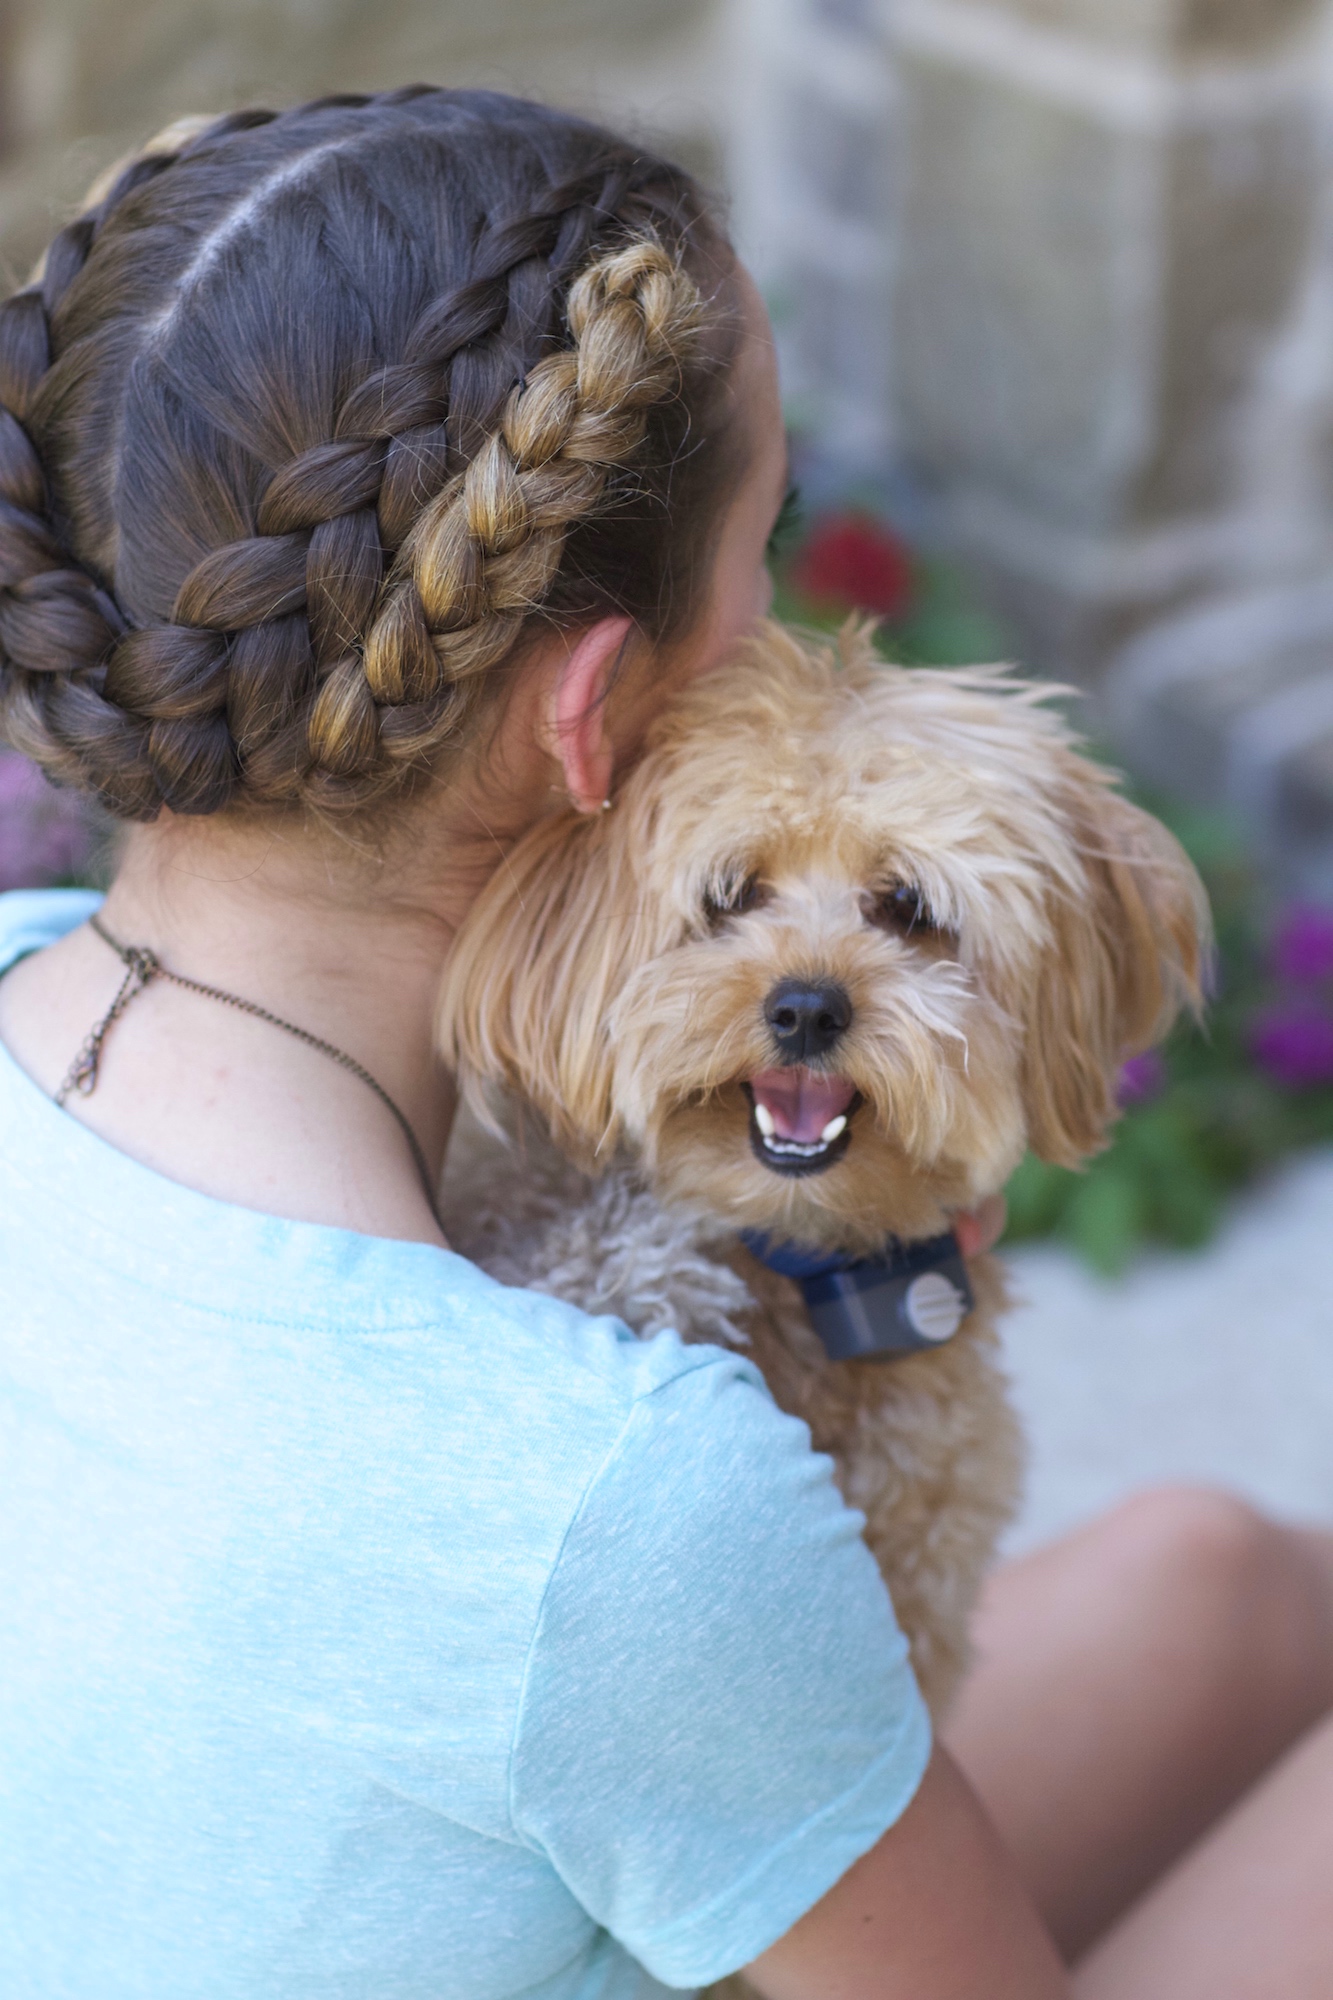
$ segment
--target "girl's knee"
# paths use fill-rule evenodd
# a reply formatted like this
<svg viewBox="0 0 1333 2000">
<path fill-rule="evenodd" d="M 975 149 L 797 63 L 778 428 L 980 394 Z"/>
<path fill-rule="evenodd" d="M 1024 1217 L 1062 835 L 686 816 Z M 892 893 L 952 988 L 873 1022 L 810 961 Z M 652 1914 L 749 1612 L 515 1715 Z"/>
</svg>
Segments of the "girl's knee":
<svg viewBox="0 0 1333 2000">
<path fill-rule="evenodd" d="M 1106 1537 L 1106 1553 L 1149 1620 L 1159 1645 L 1189 1667 L 1196 1686 L 1252 1687 L 1257 1698 L 1316 1716 L 1333 1701 L 1333 1559 L 1320 1560 L 1315 1538 L 1273 1520 L 1243 1498 L 1220 1489 L 1182 1484 L 1150 1489 L 1122 1503 L 1100 1524 Z"/>
<path fill-rule="evenodd" d="M 1241 1605 L 1270 1588 L 1274 1565 L 1280 1561 L 1285 1531 L 1241 1497 L 1218 1488 L 1173 1483 L 1148 1489 L 1119 1504 L 1102 1523 L 1113 1561 L 1138 1574 L 1141 1582 L 1154 1590 L 1187 1591 L 1190 1596 L 1209 1596 L 1220 1606 Z"/>
</svg>

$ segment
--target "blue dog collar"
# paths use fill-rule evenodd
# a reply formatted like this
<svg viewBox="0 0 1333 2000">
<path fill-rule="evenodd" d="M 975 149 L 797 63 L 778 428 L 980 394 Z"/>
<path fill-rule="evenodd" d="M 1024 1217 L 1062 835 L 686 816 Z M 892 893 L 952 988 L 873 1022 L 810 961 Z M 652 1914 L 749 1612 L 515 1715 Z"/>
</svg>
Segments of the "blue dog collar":
<svg viewBox="0 0 1333 2000">
<path fill-rule="evenodd" d="M 953 1232 L 905 1245 L 896 1243 L 880 1255 L 859 1259 L 813 1251 L 744 1231 L 741 1240 L 758 1261 L 799 1285 L 813 1324 L 831 1360 L 890 1357 L 937 1347 L 951 1338 L 976 1303 L 963 1259 Z"/>
</svg>

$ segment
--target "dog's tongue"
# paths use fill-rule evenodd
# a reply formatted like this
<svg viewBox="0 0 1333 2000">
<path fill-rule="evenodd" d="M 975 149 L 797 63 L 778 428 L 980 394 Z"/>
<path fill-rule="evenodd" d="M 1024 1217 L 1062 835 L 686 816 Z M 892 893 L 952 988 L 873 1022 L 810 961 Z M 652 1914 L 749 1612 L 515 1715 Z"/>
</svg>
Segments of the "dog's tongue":
<svg viewBox="0 0 1333 2000">
<path fill-rule="evenodd" d="M 856 1093 L 855 1086 L 846 1080 L 817 1074 L 803 1068 L 781 1068 L 760 1072 L 748 1079 L 755 1103 L 763 1106 L 772 1117 L 776 1137 L 807 1144 L 817 1141 L 830 1120 L 847 1110 Z"/>
</svg>

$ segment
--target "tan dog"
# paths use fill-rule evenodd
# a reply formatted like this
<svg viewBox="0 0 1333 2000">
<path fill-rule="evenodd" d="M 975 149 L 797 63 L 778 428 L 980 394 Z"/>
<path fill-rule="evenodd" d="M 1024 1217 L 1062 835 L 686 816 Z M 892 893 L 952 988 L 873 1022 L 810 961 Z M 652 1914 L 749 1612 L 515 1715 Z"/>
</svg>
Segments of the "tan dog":
<svg viewBox="0 0 1333 2000">
<path fill-rule="evenodd" d="M 1122 1060 L 1157 1039 L 1183 1004 L 1196 1004 L 1207 913 L 1197 876 L 1173 839 L 1079 752 L 1040 691 L 993 670 L 905 670 L 881 665 L 865 632 L 848 627 L 835 653 L 769 624 L 738 664 L 688 688 L 665 713 L 608 815 L 552 817 L 527 835 L 489 884 L 459 936 L 440 1010 L 440 1039 L 475 1110 L 495 1087 L 530 1106 L 579 1175 L 532 1148 L 487 1172 L 473 1139 L 445 1192 L 453 1240 L 507 1282 L 530 1284 L 623 1316 L 642 1334 L 674 1322 L 685 1338 L 745 1342 L 779 1405 L 805 1419 L 865 1526 L 937 1717 L 967 1662 L 967 1625 L 981 1577 L 1018 1496 L 1022 1449 L 996 1362 L 995 1322 L 1004 1288 L 994 1259 L 972 1260 L 975 1307 L 947 1339 L 963 1308 L 961 1264 L 918 1291 L 915 1334 L 894 1358 L 830 1360 L 798 1285 L 749 1256 L 737 1231 L 853 1261 L 948 1232 L 952 1214 L 1001 1189 L 1029 1144 L 1047 1159 L 1075 1165 L 1104 1142 Z M 903 1279 L 875 1294 L 906 1310 Z"/>
</svg>

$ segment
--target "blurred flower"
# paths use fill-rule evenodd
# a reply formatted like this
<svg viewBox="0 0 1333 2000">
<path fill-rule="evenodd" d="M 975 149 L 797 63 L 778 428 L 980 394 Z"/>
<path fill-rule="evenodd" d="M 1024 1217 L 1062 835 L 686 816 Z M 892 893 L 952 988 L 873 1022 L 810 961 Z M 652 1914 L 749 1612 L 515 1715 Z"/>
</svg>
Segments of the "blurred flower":
<svg viewBox="0 0 1333 2000">
<path fill-rule="evenodd" d="M 1271 945 L 1270 960 L 1273 973 L 1281 980 L 1295 984 L 1309 984 L 1333 977 L 1333 909 L 1311 904 L 1297 904 L 1286 912 Z"/>
<path fill-rule="evenodd" d="M 1167 1085 L 1167 1071 L 1162 1056 L 1155 1050 L 1149 1050 L 1127 1060 L 1121 1068 L 1116 1094 L 1121 1105 L 1128 1105 L 1148 1101 L 1158 1096 Z"/>
<path fill-rule="evenodd" d="M 41 887 L 78 873 L 88 857 L 89 829 L 77 796 L 54 789 L 33 763 L 15 753 L 0 749 L 0 891 L 23 887 Z"/>
<path fill-rule="evenodd" d="M 1258 1063 L 1279 1083 L 1290 1089 L 1302 1089 L 1333 1083 L 1333 1015 L 1309 1003 L 1275 1007 L 1258 1016 L 1251 1031 L 1251 1048 Z"/>
<path fill-rule="evenodd" d="M 909 608 L 913 592 L 913 571 L 909 552 L 887 529 L 867 516 L 844 514 L 826 518 L 805 542 L 792 565 L 791 580 L 797 590 L 816 603 L 894 618 L 902 616 Z"/>
</svg>

